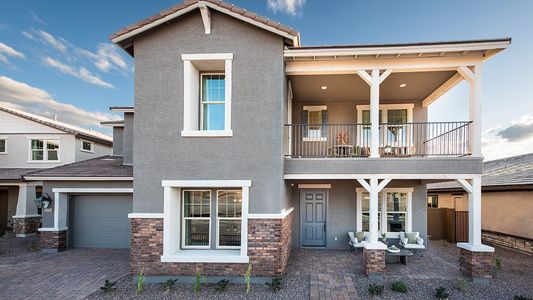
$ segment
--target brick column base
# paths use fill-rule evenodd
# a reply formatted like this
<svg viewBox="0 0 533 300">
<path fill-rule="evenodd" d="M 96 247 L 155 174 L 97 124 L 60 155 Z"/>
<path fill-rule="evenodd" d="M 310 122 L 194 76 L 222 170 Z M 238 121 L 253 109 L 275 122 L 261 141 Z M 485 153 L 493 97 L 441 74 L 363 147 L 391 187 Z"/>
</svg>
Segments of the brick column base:
<svg viewBox="0 0 533 300">
<path fill-rule="evenodd" d="M 460 248 L 460 254 L 459 259 L 460 271 L 465 275 L 471 278 L 473 282 L 478 283 L 487 284 L 492 277 L 492 269 L 494 265 L 494 259 L 493 252 L 480 252 L 472 251 L 465 249 Z"/>
<path fill-rule="evenodd" d="M 67 230 L 61 231 L 42 231 L 40 235 L 40 239 L 41 251 L 45 253 L 53 253 L 60 252 L 66 250 L 67 240 Z"/>
<path fill-rule="evenodd" d="M 385 250 L 381 249 L 371 249 L 363 248 L 363 267 L 366 275 L 370 277 L 382 277 L 385 272 Z"/>
<path fill-rule="evenodd" d="M 13 219 L 13 231 L 17 237 L 24 237 L 28 236 L 35 235 L 41 223 L 41 216 L 24 217 L 20 217 L 14 216 Z"/>
</svg>

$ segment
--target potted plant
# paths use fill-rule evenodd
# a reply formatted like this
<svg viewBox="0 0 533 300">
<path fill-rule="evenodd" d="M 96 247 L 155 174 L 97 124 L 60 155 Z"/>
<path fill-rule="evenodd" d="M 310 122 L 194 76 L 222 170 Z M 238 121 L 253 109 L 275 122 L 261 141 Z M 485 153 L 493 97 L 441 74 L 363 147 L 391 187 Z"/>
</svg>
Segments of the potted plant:
<svg viewBox="0 0 533 300">
<path fill-rule="evenodd" d="M 381 235 L 383 243 L 387 244 L 387 233 L 385 232 L 384 231 Z"/>
</svg>

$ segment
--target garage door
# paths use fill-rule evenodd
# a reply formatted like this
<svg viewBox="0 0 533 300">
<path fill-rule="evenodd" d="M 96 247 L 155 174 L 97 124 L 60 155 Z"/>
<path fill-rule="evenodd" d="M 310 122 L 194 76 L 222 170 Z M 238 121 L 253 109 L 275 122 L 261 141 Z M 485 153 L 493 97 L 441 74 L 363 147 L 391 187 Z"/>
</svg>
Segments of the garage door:
<svg viewBox="0 0 533 300">
<path fill-rule="evenodd" d="M 132 212 L 132 197 L 129 195 L 80 195 L 75 197 L 70 201 L 71 207 L 71 212 L 69 228 L 71 241 L 70 245 L 74 247 L 91 248 L 129 248 L 130 242 L 130 223 L 128 217 L 128 213 Z"/>
</svg>

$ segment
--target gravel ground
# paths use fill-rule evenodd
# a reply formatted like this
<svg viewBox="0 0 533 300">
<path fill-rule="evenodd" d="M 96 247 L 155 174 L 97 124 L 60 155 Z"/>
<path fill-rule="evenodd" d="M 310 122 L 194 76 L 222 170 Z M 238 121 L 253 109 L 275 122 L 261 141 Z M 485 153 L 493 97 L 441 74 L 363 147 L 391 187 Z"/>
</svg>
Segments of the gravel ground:
<svg viewBox="0 0 533 300">
<path fill-rule="evenodd" d="M 0 238 L 0 265 L 10 264 L 14 264 L 23 262 L 35 259 L 43 255 L 40 251 L 39 237 L 36 235 L 28 237 L 21 238 L 17 238 L 14 233 L 8 232 L 4 237 Z"/>
<path fill-rule="evenodd" d="M 384 285 L 384 291 L 381 299 L 435 299 L 435 288 L 442 286 L 445 287 L 450 295 L 449 299 L 508 299 L 512 300 L 515 295 L 521 295 L 529 298 L 533 298 L 533 288 L 531 284 L 533 281 L 533 257 L 500 248 L 496 248 L 495 256 L 501 259 L 502 264 L 502 268 L 495 273 L 495 277 L 491 282 L 489 286 L 474 284 L 467 280 L 418 280 L 408 279 L 402 280 L 409 288 L 408 294 L 404 294 L 393 292 L 390 287 L 393 282 L 399 280 L 394 278 L 385 278 L 381 280 L 370 280 L 367 276 L 357 275 L 353 276 L 354 283 L 361 299 L 370 299 L 368 291 L 369 284 L 374 283 Z M 437 246 L 435 245 L 431 250 L 448 259 L 457 261 L 458 255 L 458 251 L 456 246 L 450 243 L 446 248 L 441 245 Z M 467 284 L 467 288 L 461 291 L 458 287 L 460 281 Z"/>
<path fill-rule="evenodd" d="M 111 299 L 115 300 L 124 299 L 220 299 L 295 299 L 309 299 L 309 280 L 308 276 L 294 276 L 288 275 L 284 278 L 282 290 L 276 293 L 267 286 L 263 285 L 253 285 L 252 290 L 249 294 L 246 294 L 246 286 L 239 284 L 228 284 L 227 289 L 221 293 L 216 291 L 216 284 L 204 284 L 200 293 L 195 295 L 193 288 L 193 284 L 182 284 L 176 283 L 170 292 L 166 292 L 160 284 L 144 284 L 143 292 L 139 295 L 135 295 L 135 285 L 132 281 L 131 277 L 127 276 L 118 281 L 114 290 L 110 292 L 97 291 L 85 299 Z"/>
</svg>

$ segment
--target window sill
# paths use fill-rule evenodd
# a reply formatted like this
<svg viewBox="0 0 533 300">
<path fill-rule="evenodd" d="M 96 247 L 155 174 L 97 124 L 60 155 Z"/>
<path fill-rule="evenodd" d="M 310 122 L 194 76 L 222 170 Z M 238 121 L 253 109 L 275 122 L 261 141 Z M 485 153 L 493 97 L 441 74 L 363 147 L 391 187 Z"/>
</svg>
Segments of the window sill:
<svg viewBox="0 0 533 300">
<path fill-rule="evenodd" d="M 31 161 L 27 161 L 27 163 L 38 164 L 57 164 L 62 162 L 58 160 L 59 161 L 33 161 L 29 160 Z"/>
<path fill-rule="evenodd" d="M 249 256 L 241 256 L 240 250 L 181 250 L 174 254 L 170 255 L 165 255 L 161 256 L 161 262 L 170 262 L 193 263 L 249 263 Z"/>
<path fill-rule="evenodd" d="M 233 135 L 233 131 L 231 130 L 182 130 L 181 132 L 181 136 L 184 137 L 232 137 Z"/>
<path fill-rule="evenodd" d="M 90 150 L 80 149 L 81 152 L 90 153 L 90 154 L 94 154 L 95 152 Z"/>
</svg>

